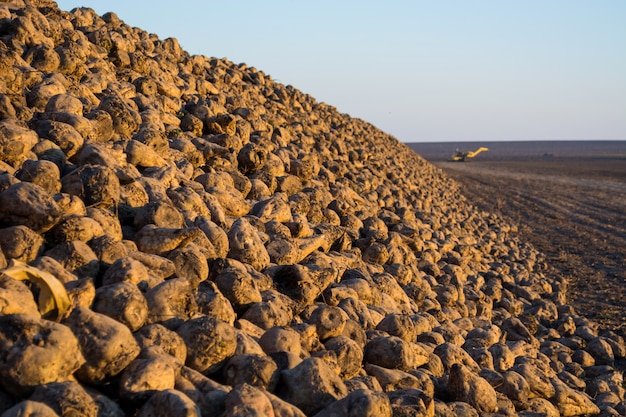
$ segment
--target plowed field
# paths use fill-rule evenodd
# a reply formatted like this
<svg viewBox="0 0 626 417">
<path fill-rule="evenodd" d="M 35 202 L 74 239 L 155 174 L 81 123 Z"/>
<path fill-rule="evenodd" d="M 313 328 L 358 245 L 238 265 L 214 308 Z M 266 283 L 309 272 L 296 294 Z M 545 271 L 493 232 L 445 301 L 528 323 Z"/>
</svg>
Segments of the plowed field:
<svg viewBox="0 0 626 417">
<path fill-rule="evenodd" d="M 465 163 L 446 162 L 442 144 L 412 144 L 413 149 L 442 169 L 461 184 L 468 199 L 479 208 L 511 219 L 518 227 L 521 239 L 531 243 L 546 254 L 550 272 L 568 278 L 570 285 L 570 300 L 577 311 L 609 329 L 626 335 L 626 142 L 585 143 L 553 142 L 543 145 L 538 142 L 507 144 L 487 144 L 491 149 L 489 153 L 477 156 L 473 161 Z M 468 149 L 474 149 L 473 144 L 465 144 Z M 448 151 L 456 148 L 448 144 Z"/>
</svg>

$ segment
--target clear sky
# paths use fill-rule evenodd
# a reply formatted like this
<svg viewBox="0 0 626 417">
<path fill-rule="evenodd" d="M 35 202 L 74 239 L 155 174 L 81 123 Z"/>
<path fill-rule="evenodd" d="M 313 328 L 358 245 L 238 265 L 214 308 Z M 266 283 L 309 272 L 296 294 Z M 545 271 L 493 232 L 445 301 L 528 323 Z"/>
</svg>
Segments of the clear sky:
<svg viewBox="0 0 626 417">
<path fill-rule="evenodd" d="M 362 118 L 405 142 L 456 141 L 626 139 L 626 0 L 415 0 L 411 1 L 327 0 L 308 1 L 292 0 L 191 0 L 178 2 L 159 0 L 58 0 L 59 6 L 66 11 L 78 6 L 91 7 L 100 14 L 113 11 L 128 24 L 158 34 L 160 38 L 175 37 L 187 52 L 243 62 L 265 72 L 281 83 L 288 84 L 355 117 Z"/>
</svg>

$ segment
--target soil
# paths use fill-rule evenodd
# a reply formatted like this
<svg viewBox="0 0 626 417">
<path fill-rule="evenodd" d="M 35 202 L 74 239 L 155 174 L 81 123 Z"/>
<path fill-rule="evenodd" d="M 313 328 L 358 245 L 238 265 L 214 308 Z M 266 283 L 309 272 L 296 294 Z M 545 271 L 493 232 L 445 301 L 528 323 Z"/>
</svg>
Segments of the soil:
<svg viewBox="0 0 626 417">
<path fill-rule="evenodd" d="M 605 329 L 615 331 L 622 335 L 626 334 L 626 183 L 626 141 L 609 142 L 528 142 L 488 144 L 490 152 L 478 156 L 469 163 L 448 162 L 442 152 L 444 144 L 412 144 L 413 149 L 442 169 L 451 177 L 460 183 L 468 200 L 482 210 L 492 212 L 511 220 L 517 225 L 520 239 L 531 243 L 546 255 L 549 273 L 558 274 L 569 279 L 569 301 L 579 313 L 596 322 Z M 473 149 L 478 146 L 465 143 L 463 149 Z M 456 149 L 455 144 L 446 144 L 448 151 Z"/>
</svg>

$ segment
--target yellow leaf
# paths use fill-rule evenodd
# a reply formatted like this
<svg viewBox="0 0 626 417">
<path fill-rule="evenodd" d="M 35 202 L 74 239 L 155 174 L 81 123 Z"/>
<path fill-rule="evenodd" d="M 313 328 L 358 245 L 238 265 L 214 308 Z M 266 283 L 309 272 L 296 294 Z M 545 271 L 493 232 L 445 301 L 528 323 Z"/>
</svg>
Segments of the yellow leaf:
<svg viewBox="0 0 626 417">
<path fill-rule="evenodd" d="M 23 281 L 27 280 L 37 285 L 40 289 L 40 293 L 38 299 L 38 306 L 43 318 L 60 321 L 71 306 L 70 300 L 66 290 L 61 281 L 48 272 L 38 269 L 16 260 L 11 260 L 10 266 L 0 273 L 14 279 Z"/>
</svg>

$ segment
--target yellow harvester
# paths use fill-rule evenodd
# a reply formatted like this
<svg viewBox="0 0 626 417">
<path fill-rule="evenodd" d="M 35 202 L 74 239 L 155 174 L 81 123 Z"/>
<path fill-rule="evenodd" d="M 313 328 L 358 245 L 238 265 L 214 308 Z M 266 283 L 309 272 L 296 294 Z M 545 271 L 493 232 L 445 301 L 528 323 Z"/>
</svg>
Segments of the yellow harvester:
<svg viewBox="0 0 626 417">
<path fill-rule="evenodd" d="M 452 156 L 450 160 L 451 161 L 461 162 L 465 162 L 470 160 L 480 153 L 488 151 L 488 148 L 484 147 L 481 147 L 474 151 L 460 151 L 458 148 Z"/>
</svg>

